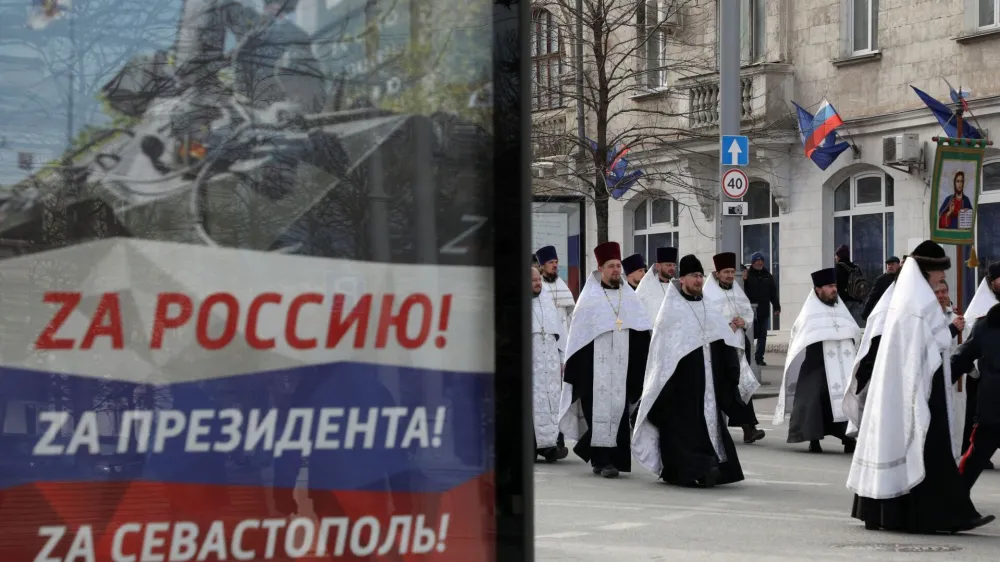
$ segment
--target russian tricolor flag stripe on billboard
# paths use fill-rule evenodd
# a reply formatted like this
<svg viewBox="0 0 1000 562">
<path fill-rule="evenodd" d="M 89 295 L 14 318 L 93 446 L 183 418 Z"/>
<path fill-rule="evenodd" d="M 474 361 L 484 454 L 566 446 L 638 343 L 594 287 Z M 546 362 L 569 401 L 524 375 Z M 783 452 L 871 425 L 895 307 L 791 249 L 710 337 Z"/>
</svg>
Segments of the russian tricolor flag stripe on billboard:
<svg viewBox="0 0 1000 562">
<path fill-rule="evenodd" d="M 843 121 L 832 105 L 824 98 L 821 104 L 814 116 L 812 122 L 813 128 L 807 134 L 804 145 L 806 156 L 810 157 L 817 148 L 822 145 L 827 136 L 837 128 L 843 125 Z"/>
<path fill-rule="evenodd" d="M 488 268 L 405 265 L 347 261 L 115 238 L 0 261 L 6 305 L 0 349 L 0 393 L 4 398 L 4 459 L 0 460 L 1 560 L 136 562 L 140 560 L 369 560 L 489 560 L 492 553 L 493 499 L 493 337 L 482 337 L 492 331 L 492 274 Z"/>
</svg>

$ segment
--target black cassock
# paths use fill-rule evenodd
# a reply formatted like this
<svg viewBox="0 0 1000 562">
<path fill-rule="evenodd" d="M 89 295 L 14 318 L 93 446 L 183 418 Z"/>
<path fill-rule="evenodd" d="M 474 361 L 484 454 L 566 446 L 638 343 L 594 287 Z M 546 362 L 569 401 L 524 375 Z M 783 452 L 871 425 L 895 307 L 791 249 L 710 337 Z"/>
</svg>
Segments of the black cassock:
<svg viewBox="0 0 1000 562">
<path fill-rule="evenodd" d="M 827 434 L 844 440 L 848 422 L 834 422 L 825 369 L 823 342 L 815 342 L 807 347 L 795 389 L 787 443 L 797 443 L 820 440 Z"/>
<path fill-rule="evenodd" d="M 739 388 L 740 366 L 737 351 L 720 340 L 710 343 L 714 387 L 717 407 L 717 424 L 727 460 L 721 464 L 711 441 L 704 411 L 705 377 L 703 346 L 695 349 L 680 360 L 675 370 L 649 411 L 647 419 L 658 430 L 661 461 L 663 466 L 660 477 L 668 483 L 680 485 L 692 485 L 708 476 L 714 467 L 720 471 L 716 483 L 723 484 L 741 481 L 744 477 L 734 444 L 728 430 L 723 414 L 735 425 L 748 424 L 749 412 L 740 397 Z"/>
<path fill-rule="evenodd" d="M 617 447 L 613 448 L 601 447 L 591 447 L 591 429 L 583 434 L 574 448 L 574 452 L 581 458 L 596 467 L 612 465 L 621 472 L 630 472 L 631 462 L 630 430 L 628 405 L 637 402 L 641 396 L 646 363 L 652 331 L 629 330 L 629 352 L 626 379 L 626 406 L 623 412 L 616 439 Z M 588 427 L 592 427 L 593 399 L 593 386 L 594 342 L 592 341 L 576 352 L 567 360 L 564 372 L 564 382 L 571 384 L 573 389 L 572 398 L 574 402 L 579 399 Z"/>
<path fill-rule="evenodd" d="M 928 403 L 931 417 L 925 440 L 923 455 L 925 478 L 905 495 L 887 500 L 878 500 L 854 495 L 852 517 L 865 521 L 867 528 L 877 528 L 915 533 L 949 532 L 981 517 L 970 498 L 970 491 L 963 482 L 951 450 L 951 438 L 945 393 L 943 369 L 939 368 L 933 375 L 931 393 Z"/>
</svg>

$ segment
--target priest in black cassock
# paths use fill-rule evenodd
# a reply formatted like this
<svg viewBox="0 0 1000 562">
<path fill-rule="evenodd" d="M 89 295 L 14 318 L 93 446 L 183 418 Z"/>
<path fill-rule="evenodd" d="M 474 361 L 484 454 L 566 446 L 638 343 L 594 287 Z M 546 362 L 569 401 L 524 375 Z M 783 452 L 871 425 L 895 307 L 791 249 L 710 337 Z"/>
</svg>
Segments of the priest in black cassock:
<svg viewBox="0 0 1000 562">
<path fill-rule="evenodd" d="M 613 241 L 597 246 L 594 251 L 599 268 L 588 279 L 574 309 L 565 349 L 564 383 L 560 411 L 560 427 L 566 438 L 578 440 L 573 450 L 580 458 L 591 463 L 594 473 L 607 478 L 617 477 L 620 472 L 631 472 L 628 413 L 640 397 L 652 326 L 643 306 L 632 289 L 624 279 L 619 245 Z"/>
<path fill-rule="evenodd" d="M 773 421 L 776 426 L 784 423 L 787 412 L 791 412 L 787 443 L 809 442 L 809 452 L 822 453 L 820 442 L 827 434 L 839 438 L 846 453 L 854 453 L 855 440 L 847 436 L 848 420 L 843 403 L 851 379 L 852 367 L 857 353 L 856 342 L 861 339 L 862 332 L 851 312 L 838 295 L 836 270 L 830 268 L 812 272 L 813 285 L 792 328 L 783 377 Z"/>
<path fill-rule="evenodd" d="M 961 444 L 952 434 L 952 385 L 957 374 L 951 372 L 949 357 L 952 337 L 948 322 L 932 289 L 944 279 L 950 260 L 941 246 L 930 240 L 921 243 L 904 263 L 894 285 L 871 378 L 847 485 L 855 494 L 852 516 L 863 521 L 867 530 L 883 529 L 916 533 L 959 532 L 972 530 L 995 520 L 992 515 L 983 516 L 975 508 L 955 460 Z"/>
<path fill-rule="evenodd" d="M 739 389 L 741 368 L 738 352 L 744 343 L 717 307 L 705 301 L 702 293 L 705 280 L 703 268 L 696 256 L 688 255 L 680 260 L 677 279 L 672 280 L 654 328 L 638 415 L 632 441 L 632 452 L 639 463 L 670 484 L 704 487 L 741 481 L 744 477 L 733 441 L 727 427 L 727 418 L 740 425 L 747 423 L 749 416 L 746 405 L 742 402 Z"/>
</svg>

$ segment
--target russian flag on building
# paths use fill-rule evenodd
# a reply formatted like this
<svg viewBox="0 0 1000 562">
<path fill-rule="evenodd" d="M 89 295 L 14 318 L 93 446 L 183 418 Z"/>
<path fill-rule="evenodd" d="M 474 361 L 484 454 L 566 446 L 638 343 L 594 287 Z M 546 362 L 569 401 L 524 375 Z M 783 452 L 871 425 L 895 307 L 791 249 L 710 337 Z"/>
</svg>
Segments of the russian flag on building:
<svg viewBox="0 0 1000 562">
<path fill-rule="evenodd" d="M 806 156 L 811 157 L 814 151 L 821 146 L 826 138 L 837 128 L 843 125 L 843 121 L 832 105 L 824 98 L 819 108 L 813 117 L 812 122 L 812 127 L 805 138 L 804 145 Z"/>
</svg>

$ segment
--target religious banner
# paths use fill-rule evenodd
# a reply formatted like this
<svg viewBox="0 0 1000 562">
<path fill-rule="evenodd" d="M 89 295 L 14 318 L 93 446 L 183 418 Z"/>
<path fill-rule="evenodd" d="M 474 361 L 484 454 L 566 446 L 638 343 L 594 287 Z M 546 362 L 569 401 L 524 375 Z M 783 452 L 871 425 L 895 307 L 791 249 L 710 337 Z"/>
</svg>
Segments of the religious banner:
<svg viewBox="0 0 1000 562">
<path fill-rule="evenodd" d="M 930 238 L 939 243 L 959 245 L 970 245 L 974 243 L 974 231 L 977 201 L 985 146 L 985 141 L 974 139 L 960 139 L 941 137 L 938 141 L 933 171 L 930 206 Z"/>
</svg>

